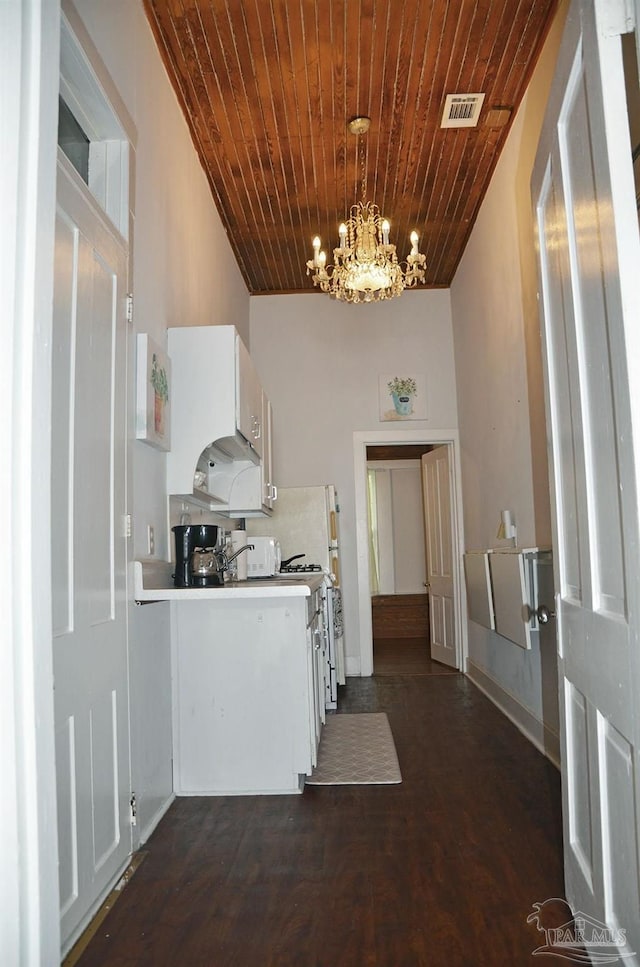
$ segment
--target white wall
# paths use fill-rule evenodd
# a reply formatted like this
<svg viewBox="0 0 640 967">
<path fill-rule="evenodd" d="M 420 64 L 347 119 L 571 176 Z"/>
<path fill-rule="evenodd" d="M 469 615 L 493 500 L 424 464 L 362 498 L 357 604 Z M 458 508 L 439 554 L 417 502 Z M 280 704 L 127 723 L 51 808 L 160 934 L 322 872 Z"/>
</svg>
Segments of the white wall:
<svg viewBox="0 0 640 967">
<path fill-rule="evenodd" d="M 424 593 L 426 576 L 424 533 L 424 517 L 420 462 L 416 461 L 414 468 L 395 468 L 391 470 L 391 482 L 393 517 L 393 548 L 395 568 L 395 593 Z"/>
<path fill-rule="evenodd" d="M 465 541 L 468 549 L 494 547 L 502 543 L 496 539 L 501 509 L 512 510 L 517 526 L 517 538 L 519 546 L 549 546 L 551 541 L 540 339 L 536 294 L 537 286 L 529 181 L 559 41 L 564 11 L 553 26 L 542 56 L 509 135 L 451 288 L 461 446 Z M 469 626 L 470 671 L 487 685 L 505 693 L 538 721 L 557 731 L 557 692 L 553 635 L 546 634 L 541 647 L 526 652 L 470 621 Z"/>
<path fill-rule="evenodd" d="M 140 0 L 77 0 L 75 6 L 137 129 L 133 257 L 134 327 L 165 347 L 167 326 L 234 323 L 247 344 L 249 340 L 249 297 L 227 239 L 185 121 L 165 71 Z M 169 604 L 158 604 L 138 609 L 130 618 L 133 784 L 139 801 L 139 831 L 143 838 L 172 789 L 170 719 Z M 134 439 L 131 446 L 132 473 L 133 557 L 147 557 L 147 525 L 154 526 L 157 558 L 169 557 L 164 454 Z"/>
<path fill-rule="evenodd" d="M 428 440 L 429 430 L 457 427 L 456 398 L 449 293 L 446 289 L 406 293 L 391 302 L 355 306 L 343 305 L 322 294 L 256 297 L 251 299 L 251 353 L 273 407 L 275 480 L 281 487 L 333 483 L 337 487 L 341 510 L 340 525 L 348 674 L 360 673 L 360 631 L 358 618 L 353 435 L 355 431 L 414 429 Z M 425 421 L 397 423 L 379 421 L 378 388 L 379 374 L 426 374 L 428 413 Z"/>
<path fill-rule="evenodd" d="M 214 204 L 209 185 L 194 148 L 191 136 L 164 68 L 140 0 L 77 0 L 75 5 L 136 126 L 137 134 L 133 259 L 134 325 L 137 332 L 145 332 L 166 348 L 166 329 L 170 326 L 234 323 L 245 342 L 249 344 L 249 296 Z M 146 556 L 146 527 L 152 523 L 157 536 L 157 556 L 166 558 L 165 530 L 164 455 L 137 441 L 134 446 L 134 557 Z"/>
</svg>

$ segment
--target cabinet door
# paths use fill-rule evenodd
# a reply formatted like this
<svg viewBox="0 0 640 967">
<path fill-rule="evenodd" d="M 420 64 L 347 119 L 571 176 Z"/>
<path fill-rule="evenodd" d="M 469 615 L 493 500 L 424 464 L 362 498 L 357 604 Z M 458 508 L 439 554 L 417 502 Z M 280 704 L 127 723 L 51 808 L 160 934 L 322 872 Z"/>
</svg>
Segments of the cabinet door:
<svg viewBox="0 0 640 967">
<path fill-rule="evenodd" d="M 241 600 L 224 598 L 171 602 L 172 624 L 175 789 L 178 795 L 212 795 L 299 792 L 299 775 L 311 772 L 309 700 L 306 642 L 306 606 L 304 597 L 252 597 Z"/>
<path fill-rule="evenodd" d="M 272 431 L 272 413 L 270 401 L 263 391 L 262 398 L 262 427 L 263 431 L 262 442 L 262 504 L 265 510 L 271 511 L 277 498 L 277 489 L 273 482 Z"/>
<path fill-rule="evenodd" d="M 322 628 L 320 622 L 320 613 L 317 609 L 307 630 L 308 650 L 308 672 L 310 741 L 313 766 L 317 765 L 317 752 L 322 726 L 325 720 L 324 670 L 323 665 L 324 661 L 322 645 Z"/>
<path fill-rule="evenodd" d="M 238 430 L 254 448 L 260 457 L 263 451 L 262 410 L 262 389 L 259 379 L 248 352 L 241 339 L 237 336 L 236 341 L 236 417 Z"/>
<path fill-rule="evenodd" d="M 271 515 L 277 491 L 272 482 L 271 406 L 266 396 L 261 391 L 262 407 L 262 422 L 263 432 L 261 440 L 262 450 L 259 466 L 250 466 L 237 476 L 234 482 L 229 499 L 229 511 L 231 515 L 250 517 Z"/>
<path fill-rule="evenodd" d="M 326 660 L 325 651 L 325 640 L 324 631 L 320 613 L 318 617 L 315 632 L 315 682 L 314 680 L 317 709 L 317 736 L 319 741 L 322 726 L 325 722 L 326 718 L 325 707 L 326 709 L 325 664 Z"/>
</svg>

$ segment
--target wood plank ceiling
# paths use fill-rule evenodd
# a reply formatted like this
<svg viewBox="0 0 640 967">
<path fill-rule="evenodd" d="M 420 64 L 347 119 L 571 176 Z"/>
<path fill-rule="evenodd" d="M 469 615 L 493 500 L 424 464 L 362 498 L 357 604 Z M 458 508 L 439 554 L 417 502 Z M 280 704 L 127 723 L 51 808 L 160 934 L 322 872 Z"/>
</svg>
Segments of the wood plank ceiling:
<svg viewBox="0 0 640 967">
<path fill-rule="evenodd" d="M 391 237 L 402 260 L 410 252 L 409 233 L 415 228 L 427 259 L 426 284 L 435 288 L 450 285 L 500 151 L 557 7 L 557 0 L 143 0 L 166 67 L 186 117 L 218 209 L 247 286 L 251 294 L 314 291 L 305 267 L 314 235 L 319 234 L 329 255 L 338 243 L 337 225 L 348 216 L 350 206 L 361 198 L 363 155 L 367 196 L 391 222 Z M 441 129 L 440 124 L 447 93 L 481 93 L 486 94 L 477 128 Z M 348 132 L 347 122 L 357 114 L 371 117 L 371 131 L 360 140 Z"/>
</svg>

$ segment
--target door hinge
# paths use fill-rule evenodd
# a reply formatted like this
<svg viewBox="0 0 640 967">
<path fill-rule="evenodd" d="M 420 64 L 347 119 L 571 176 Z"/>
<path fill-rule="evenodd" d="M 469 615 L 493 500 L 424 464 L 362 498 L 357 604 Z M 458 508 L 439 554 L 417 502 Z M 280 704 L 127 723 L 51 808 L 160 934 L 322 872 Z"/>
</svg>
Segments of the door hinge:
<svg viewBox="0 0 640 967">
<path fill-rule="evenodd" d="M 130 808 L 130 823 L 133 827 L 137 825 L 137 804 L 136 795 L 133 791 L 129 802 Z"/>
<path fill-rule="evenodd" d="M 133 294 L 128 293 L 126 297 L 126 318 L 128 323 L 132 325 L 133 319 Z"/>
<path fill-rule="evenodd" d="M 123 518 L 123 535 L 125 539 L 131 539 L 132 535 L 132 518 L 131 514 L 125 514 Z"/>
</svg>

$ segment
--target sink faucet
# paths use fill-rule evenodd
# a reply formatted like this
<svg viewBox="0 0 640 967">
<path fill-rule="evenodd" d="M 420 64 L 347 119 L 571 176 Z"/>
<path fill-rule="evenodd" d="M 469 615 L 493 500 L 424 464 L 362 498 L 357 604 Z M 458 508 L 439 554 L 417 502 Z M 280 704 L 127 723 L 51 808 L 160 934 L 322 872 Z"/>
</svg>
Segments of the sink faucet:
<svg viewBox="0 0 640 967">
<path fill-rule="evenodd" d="M 229 555 L 223 550 L 220 556 L 221 558 L 221 570 L 227 570 L 230 563 L 232 563 L 239 555 L 245 551 L 254 549 L 254 544 L 246 544 L 236 550 L 233 554 Z"/>
</svg>

